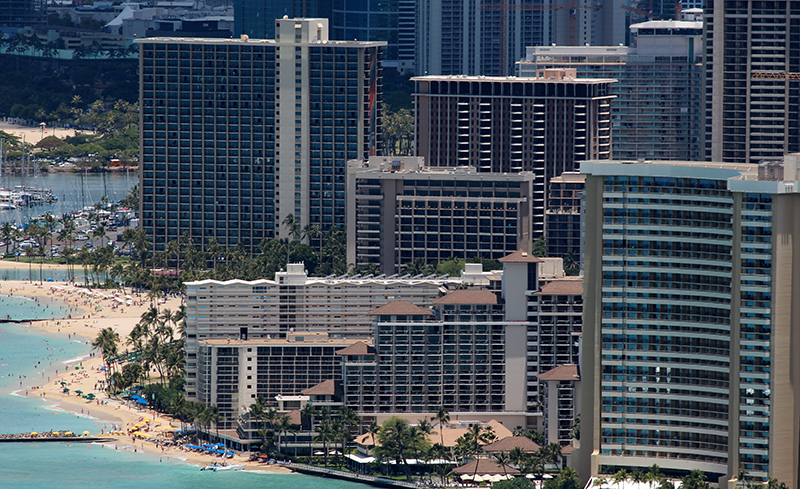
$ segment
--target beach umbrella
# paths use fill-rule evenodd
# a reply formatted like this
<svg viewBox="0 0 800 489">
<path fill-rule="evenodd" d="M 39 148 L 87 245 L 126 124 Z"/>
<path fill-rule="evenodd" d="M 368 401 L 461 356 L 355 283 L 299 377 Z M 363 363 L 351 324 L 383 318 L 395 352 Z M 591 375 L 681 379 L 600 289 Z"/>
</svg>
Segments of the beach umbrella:
<svg viewBox="0 0 800 489">
<path fill-rule="evenodd" d="M 472 480 L 474 479 L 473 475 L 469 474 L 463 474 L 459 477 L 463 480 Z"/>
<path fill-rule="evenodd" d="M 69 431 L 67 431 L 63 434 L 66 435 L 73 435 L 73 432 Z"/>
<path fill-rule="evenodd" d="M 88 435 L 91 433 L 88 431 L 83 431 L 82 435 L 83 434 L 84 435 Z"/>
<path fill-rule="evenodd" d="M 52 434 L 54 436 L 58 436 L 60 433 L 57 431 L 53 431 Z"/>
<path fill-rule="evenodd" d="M 83 391 L 81 390 L 76 390 L 75 393 L 79 395 L 82 395 L 83 393 Z"/>
<path fill-rule="evenodd" d="M 30 432 L 31 436 L 36 436 L 39 434 L 36 432 L 31 432 L 31 434 Z"/>
<path fill-rule="evenodd" d="M 65 381 L 61 381 L 60 383 L 62 386 L 67 384 L 67 382 Z"/>
</svg>

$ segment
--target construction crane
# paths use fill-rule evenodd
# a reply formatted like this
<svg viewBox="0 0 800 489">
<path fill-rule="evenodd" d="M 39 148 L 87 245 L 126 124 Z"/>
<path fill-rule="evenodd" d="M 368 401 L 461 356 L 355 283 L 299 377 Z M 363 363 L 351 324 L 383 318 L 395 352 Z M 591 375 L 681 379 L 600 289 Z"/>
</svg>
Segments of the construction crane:
<svg viewBox="0 0 800 489">
<path fill-rule="evenodd" d="M 590 9 L 594 10 L 603 8 L 600 6 L 580 6 L 576 5 L 576 0 L 572 0 L 572 5 L 556 4 L 551 4 L 517 5 L 508 3 L 508 0 L 503 0 L 499 4 L 483 4 L 479 8 L 485 10 L 497 10 L 501 11 L 500 36 L 500 45 L 501 75 L 507 75 L 506 71 L 508 66 L 507 51 L 508 12 L 512 10 L 569 10 L 569 45 L 573 46 L 577 44 L 577 9 Z"/>
<path fill-rule="evenodd" d="M 652 20 L 659 20 L 663 19 L 660 16 L 653 14 L 653 0 L 650 0 L 650 7 L 648 11 L 628 5 L 622 4 L 620 8 L 649 18 Z M 639 5 L 641 6 L 641 2 Z"/>
</svg>

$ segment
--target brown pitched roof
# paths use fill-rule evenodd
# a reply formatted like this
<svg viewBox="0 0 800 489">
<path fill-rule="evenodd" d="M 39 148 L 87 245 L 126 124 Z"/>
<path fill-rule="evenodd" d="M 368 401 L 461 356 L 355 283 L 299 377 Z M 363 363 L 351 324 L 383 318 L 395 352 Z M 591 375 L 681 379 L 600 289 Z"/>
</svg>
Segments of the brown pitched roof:
<svg viewBox="0 0 800 489">
<path fill-rule="evenodd" d="M 334 354 L 343 356 L 348 355 L 374 355 L 375 351 L 374 347 L 365 343 L 361 341 L 359 341 L 341 350 L 337 350 Z"/>
<path fill-rule="evenodd" d="M 301 391 L 301 394 L 306 395 L 334 395 L 338 394 L 340 390 L 337 384 L 334 380 L 330 379 L 309 388 Z"/>
<path fill-rule="evenodd" d="M 367 313 L 374 316 L 383 315 L 420 315 L 431 316 L 434 314 L 429 310 L 421 308 L 408 301 L 393 301 Z"/>
<path fill-rule="evenodd" d="M 578 374 L 578 370 L 576 365 L 560 365 L 546 372 L 537 375 L 538 379 L 542 381 L 579 381 L 580 377 Z"/>
<path fill-rule="evenodd" d="M 465 304 L 469 305 L 476 304 L 488 304 L 492 305 L 497 304 L 497 295 L 491 292 L 491 291 L 478 289 L 470 290 L 465 289 L 463 290 L 456 290 L 442 297 L 438 298 L 433 301 L 434 304 Z"/>
<path fill-rule="evenodd" d="M 499 474 L 502 475 L 506 474 L 511 475 L 519 475 L 520 471 L 508 465 L 502 466 L 491 459 L 478 459 L 456 468 L 452 471 L 458 474 L 493 475 Z"/>
<path fill-rule="evenodd" d="M 541 286 L 541 290 L 533 294 L 535 295 L 583 295 L 583 278 L 563 278 L 559 279 L 553 280 Z"/>
<path fill-rule="evenodd" d="M 506 437 L 488 445 L 483 446 L 484 451 L 490 453 L 504 451 L 509 451 L 517 447 L 521 449 L 525 452 L 535 452 L 539 450 L 540 446 L 527 437 L 521 436 L 513 436 L 509 437 Z"/>
<path fill-rule="evenodd" d="M 522 250 L 517 251 L 498 260 L 502 263 L 533 263 L 542 262 L 543 260 L 534 256 L 531 254 Z"/>
</svg>

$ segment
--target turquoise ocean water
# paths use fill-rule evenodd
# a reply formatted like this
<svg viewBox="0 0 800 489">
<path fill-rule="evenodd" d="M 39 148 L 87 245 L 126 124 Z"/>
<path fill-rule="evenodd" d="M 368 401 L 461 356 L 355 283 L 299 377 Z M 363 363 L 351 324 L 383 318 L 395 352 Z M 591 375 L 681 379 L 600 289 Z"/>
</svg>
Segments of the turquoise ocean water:
<svg viewBox="0 0 800 489">
<path fill-rule="evenodd" d="M 201 472 L 198 467 L 173 459 L 126 451 L 120 451 L 94 444 L 40 443 L 0 443 L 0 489 L 84 489 L 93 487 L 99 489 L 169 489 L 173 488 L 204 489 L 286 488 L 297 489 L 357 489 L 367 487 L 360 484 L 293 474 L 276 474 L 245 472 Z M 35 431 L 62 430 L 98 432 L 109 425 L 110 421 L 58 409 L 54 403 L 43 399 L 21 397 L 17 392 L 46 382 L 49 375 L 52 381 L 55 370 L 64 371 L 66 361 L 79 359 L 89 354 L 90 346 L 83 341 L 47 334 L 23 325 L 0 322 L 0 433 L 17 433 Z M 60 304 L 42 301 L 38 303 L 20 298 L 7 298 L 0 289 L 0 317 L 50 317 L 60 312 Z M 10 284 L 3 281 L 4 289 Z"/>
</svg>

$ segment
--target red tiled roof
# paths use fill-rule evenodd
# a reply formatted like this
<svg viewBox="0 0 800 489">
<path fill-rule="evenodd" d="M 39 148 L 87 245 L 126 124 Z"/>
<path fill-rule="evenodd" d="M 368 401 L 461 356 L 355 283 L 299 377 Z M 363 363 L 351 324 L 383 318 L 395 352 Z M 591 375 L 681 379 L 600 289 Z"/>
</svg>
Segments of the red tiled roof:
<svg viewBox="0 0 800 489">
<path fill-rule="evenodd" d="M 537 375 L 538 379 L 542 381 L 579 381 L 580 379 L 576 365 L 561 365 L 545 372 Z"/>
<path fill-rule="evenodd" d="M 385 315 L 419 315 L 432 316 L 433 312 L 429 310 L 421 308 L 408 301 L 393 301 L 369 312 L 369 314 L 374 316 Z"/>
<path fill-rule="evenodd" d="M 465 304 L 469 305 L 474 304 L 497 304 L 497 295 L 491 292 L 492 291 L 477 289 L 472 290 L 464 289 L 462 290 L 456 290 L 442 297 L 438 298 L 433 301 L 434 304 Z"/>
<path fill-rule="evenodd" d="M 534 263 L 540 262 L 544 261 L 523 250 L 519 250 L 498 260 L 502 263 Z"/>
</svg>

